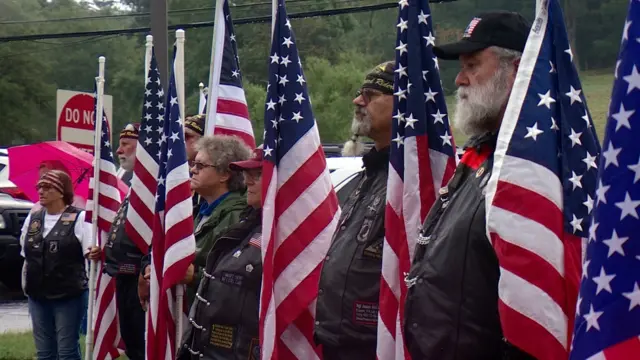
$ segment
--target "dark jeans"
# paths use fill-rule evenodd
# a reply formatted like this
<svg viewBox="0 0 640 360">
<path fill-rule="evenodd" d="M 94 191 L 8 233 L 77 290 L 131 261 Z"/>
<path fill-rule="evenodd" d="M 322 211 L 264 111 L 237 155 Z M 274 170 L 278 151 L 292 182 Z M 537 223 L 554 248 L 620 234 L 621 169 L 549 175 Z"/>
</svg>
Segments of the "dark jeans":
<svg viewBox="0 0 640 360">
<path fill-rule="evenodd" d="M 116 301 L 120 326 L 121 336 L 125 344 L 127 357 L 131 360 L 145 360 L 145 313 L 141 307 L 137 291 L 137 276 L 131 275 L 118 275 L 116 278 Z"/>
<path fill-rule="evenodd" d="M 83 295 L 63 300 L 36 300 L 29 297 L 28 302 L 29 311 L 32 321 L 33 333 L 38 360 L 80 360 L 81 356 L 79 340 L 79 333 L 84 311 Z"/>
<path fill-rule="evenodd" d="M 89 292 L 87 289 L 83 295 L 83 300 L 82 298 L 84 308 L 83 313 L 83 318 L 81 323 L 81 327 L 80 331 L 81 335 L 86 335 L 87 333 L 88 319 L 87 315 L 88 309 L 88 304 Z"/>
</svg>

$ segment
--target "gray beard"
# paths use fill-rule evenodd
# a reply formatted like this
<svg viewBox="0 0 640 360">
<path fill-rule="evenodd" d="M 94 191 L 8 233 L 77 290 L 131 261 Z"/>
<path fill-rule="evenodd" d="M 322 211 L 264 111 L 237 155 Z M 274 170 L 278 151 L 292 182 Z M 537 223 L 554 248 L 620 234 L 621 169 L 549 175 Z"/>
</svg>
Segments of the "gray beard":
<svg viewBox="0 0 640 360">
<path fill-rule="evenodd" d="M 509 67 L 500 67 L 496 72 L 493 77 L 484 84 L 473 88 L 463 87 L 458 88 L 456 95 L 456 103 L 455 112 L 452 122 L 453 126 L 467 136 L 471 136 L 480 135 L 486 132 L 498 130 L 501 119 L 499 117 L 500 113 L 507 102 L 510 92 L 508 85 L 508 73 Z"/>
</svg>

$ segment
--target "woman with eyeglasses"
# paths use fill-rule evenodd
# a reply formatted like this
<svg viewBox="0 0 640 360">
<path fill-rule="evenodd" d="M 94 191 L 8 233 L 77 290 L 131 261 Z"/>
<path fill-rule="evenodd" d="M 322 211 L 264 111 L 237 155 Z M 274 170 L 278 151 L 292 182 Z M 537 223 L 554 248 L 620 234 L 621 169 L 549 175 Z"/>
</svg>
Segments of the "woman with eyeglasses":
<svg viewBox="0 0 640 360">
<path fill-rule="evenodd" d="M 79 333 L 85 310 L 83 297 L 87 288 L 87 278 L 84 258 L 88 257 L 91 244 L 91 228 L 85 221 L 85 212 L 71 205 L 74 197 L 72 182 L 68 174 L 59 170 L 50 170 L 42 175 L 36 186 L 39 194 L 39 202 L 42 208 L 30 214 L 25 221 L 20 240 L 22 249 L 21 254 L 25 259 L 25 276 L 24 289 L 27 296 L 38 360 L 81 360 Z"/>
<path fill-rule="evenodd" d="M 261 212 L 262 204 L 261 189 L 262 165 L 262 149 L 255 149 L 252 159 L 231 163 L 230 168 L 241 173 L 247 188 L 246 195 L 246 207 L 239 222 L 218 235 L 211 250 L 206 257 L 206 266 L 202 269 L 203 276 L 196 293 L 196 298 L 191 307 L 189 323 L 178 360 L 217 360 L 260 359 L 258 313 L 262 274 L 261 248 L 262 228 Z"/>
<path fill-rule="evenodd" d="M 230 169 L 230 163 L 248 159 L 251 155 L 251 150 L 238 138 L 234 136 L 217 135 L 201 137 L 196 144 L 197 153 L 190 169 L 192 175 L 190 181 L 191 189 L 204 199 L 195 215 L 195 226 L 194 233 L 196 241 L 196 251 L 194 263 L 190 267 L 184 281 L 187 286 L 187 298 L 188 304 L 193 303 L 195 296 L 195 292 L 200 281 L 206 261 L 206 257 L 220 233 L 239 221 L 241 212 L 246 208 L 245 189 L 241 174 Z"/>
</svg>

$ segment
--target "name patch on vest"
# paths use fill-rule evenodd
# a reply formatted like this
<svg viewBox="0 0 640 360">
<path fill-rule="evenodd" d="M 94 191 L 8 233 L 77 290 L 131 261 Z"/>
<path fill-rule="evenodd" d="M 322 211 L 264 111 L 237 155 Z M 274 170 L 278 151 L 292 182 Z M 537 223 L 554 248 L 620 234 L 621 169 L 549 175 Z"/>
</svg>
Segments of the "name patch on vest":
<svg viewBox="0 0 640 360">
<path fill-rule="evenodd" d="M 137 270 L 136 266 L 133 264 L 128 264 L 124 263 L 126 264 L 120 264 L 118 269 L 118 273 L 121 274 L 136 274 Z"/>
<path fill-rule="evenodd" d="M 220 277 L 220 281 L 223 283 L 234 286 L 242 286 L 243 280 L 244 277 L 242 275 L 228 272 L 222 272 L 221 276 Z"/>
<path fill-rule="evenodd" d="M 259 339 L 257 338 L 252 338 L 250 345 L 249 351 L 249 355 L 248 359 L 251 360 L 260 360 L 260 346 Z"/>
<path fill-rule="evenodd" d="M 355 324 L 366 325 L 377 325 L 379 305 L 377 303 L 360 301 L 355 301 L 353 305 L 353 321 Z"/>
<path fill-rule="evenodd" d="M 227 349 L 231 349 L 233 346 L 233 342 L 235 330 L 235 327 L 213 324 L 212 327 L 210 339 L 210 345 L 214 346 Z"/>
</svg>

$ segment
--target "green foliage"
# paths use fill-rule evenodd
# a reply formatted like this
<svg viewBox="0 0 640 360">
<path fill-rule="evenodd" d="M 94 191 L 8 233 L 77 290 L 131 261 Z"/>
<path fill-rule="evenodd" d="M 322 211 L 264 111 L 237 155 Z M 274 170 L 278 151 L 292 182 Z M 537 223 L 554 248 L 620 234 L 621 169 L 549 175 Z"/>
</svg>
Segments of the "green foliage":
<svg viewBox="0 0 640 360">
<path fill-rule="evenodd" d="M 145 34 L 0 43 L 0 107 L 2 111 L 0 138 L 0 146 L 51 140 L 55 135 L 55 89 L 92 91 L 97 70 L 97 57 L 106 56 L 106 93 L 114 97 L 114 125 L 117 129 L 130 122 L 139 121 L 142 112 L 144 41 Z M 341 142 L 347 138 L 353 110 L 352 98 L 366 71 L 377 64 L 394 58 L 397 9 L 381 11 L 292 20 L 317 123 L 324 142 Z M 143 16 L 67 21 L 45 21 L 52 19 L 148 12 L 151 0 L 123 0 L 118 8 L 112 0 L 89 1 L 61 0 L 0 0 L 0 22 L 46 20 L 41 22 L 5 24 L 0 25 L 0 36 L 129 28 L 149 25 L 150 16 Z M 583 70 L 611 68 L 615 63 L 628 0 L 562 0 L 576 59 Z M 262 140 L 266 81 L 270 40 L 270 23 L 236 25 L 242 74 L 249 108 L 258 142 Z M 437 43 L 456 41 L 473 15 L 492 9 L 503 9 L 521 12 L 529 20 L 533 20 L 535 0 L 459 0 L 454 3 L 432 4 Z M 212 28 L 187 29 L 185 55 L 187 114 L 196 112 L 198 101 L 198 84 L 208 82 L 212 35 Z M 214 0 L 169 0 L 169 24 L 207 21 L 212 20 Z M 288 13 L 382 3 L 390 0 L 287 0 Z M 232 17 L 238 19 L 271 14 L 270 1 L 231 0 Z M 458 62 L 440 61 L 440 67 L 445 93 L 451 95 L 455 89 L 454 79 L 458 69 Z M 168 41 L 174 41 L 172 31 Z"/>
</svg>

